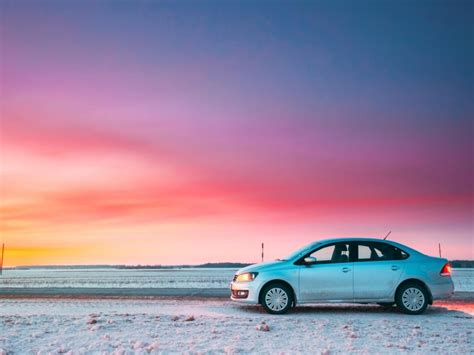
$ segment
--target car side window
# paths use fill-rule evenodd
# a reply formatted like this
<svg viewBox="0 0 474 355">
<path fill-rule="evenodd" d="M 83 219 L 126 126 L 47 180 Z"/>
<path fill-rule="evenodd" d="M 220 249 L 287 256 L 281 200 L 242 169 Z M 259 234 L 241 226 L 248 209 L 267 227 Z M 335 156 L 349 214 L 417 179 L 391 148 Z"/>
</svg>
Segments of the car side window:
<svg viewBox="0 0 474 355">
<path fill-rule="evenodd" d="M 407 258 L 408 254 L 400 249 L 394 246 L 384 243 L 370 242 L 364 243 L 359 243 L 357 248 L 358 254 L 357 261 L 372 261 L 395 260 L 402 260 Z"/>
<path fill-rule="evenodd" d="M 358 245 L 358 260 L 370 260 L 372 252 L 368 245 Z"/>
<path fill-rule="evenodd" d="M 331 245 L 325 246 L 317 250 L 310 254 L 310 256 L 316 258 L 316 264 L 323 263 L 341 263 L 349 261 L 349 243 L 337 243 Z"/>
</svg>

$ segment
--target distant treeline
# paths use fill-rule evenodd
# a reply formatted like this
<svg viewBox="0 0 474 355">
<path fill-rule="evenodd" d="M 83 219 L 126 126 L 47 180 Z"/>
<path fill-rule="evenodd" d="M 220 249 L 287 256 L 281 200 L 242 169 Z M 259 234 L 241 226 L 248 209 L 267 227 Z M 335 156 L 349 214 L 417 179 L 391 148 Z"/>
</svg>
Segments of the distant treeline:
<svg viewBox="0 0 474 355">
<path fill-rule="evenodd" d="M 455 268 L 474 268 L 474 260 L 454 260 L 450 261 L 452 267 Z"/>
<path fill-rule="evenodd" d="M 245 267 L 252 264 L 241 263 L 225 262 L 219 263 L 208 263 L 196 265 L 121 265 L 116 268 L 123 269 L 165 269 L 188 268 L 240 268 Z"/>
<path fill-rule="evenodd" d="M 204 268 L 232 268 L 239 269 L 251 265 L 247 263 L 231 262 L 220 262 L 218 263 L 208 263 L 196 265 L 57 265 L 35 266 L 21 266 L 10 268 L 4 268 L 7 269 L 26 270 L 31 269 L 79 269 L 77 270 L 86 269 L 146 269 L 150 270 L 157 269 L 181 269 Z M 450 262 L 453 268 L 474 268 L 474 260 L 452 260 Z"/>
</svg>

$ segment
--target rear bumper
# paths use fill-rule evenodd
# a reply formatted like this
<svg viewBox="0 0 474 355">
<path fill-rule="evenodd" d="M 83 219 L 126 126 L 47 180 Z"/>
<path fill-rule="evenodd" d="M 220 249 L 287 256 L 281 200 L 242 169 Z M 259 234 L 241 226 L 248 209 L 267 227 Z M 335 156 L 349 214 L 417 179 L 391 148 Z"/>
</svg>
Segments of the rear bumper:
<svg viewBox="0 0 474 355">
<path fill-rule="evenodd" d="M 430 285 L 430 290 L 432 295 L 432 299 L 434 300 L 447 299 L 453 296 L 454 290 L 454 285 L 452 281 L 451 277 L 448 277 L 444 278 L 439 282 Z"/>
</svg>

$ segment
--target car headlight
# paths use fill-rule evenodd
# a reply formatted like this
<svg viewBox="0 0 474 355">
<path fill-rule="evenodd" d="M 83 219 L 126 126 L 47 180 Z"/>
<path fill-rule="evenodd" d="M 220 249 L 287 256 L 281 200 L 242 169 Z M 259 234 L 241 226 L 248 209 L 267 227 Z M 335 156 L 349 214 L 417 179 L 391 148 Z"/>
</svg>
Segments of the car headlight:
<svg viewBox="0 0 474 355">
<path fill-rule="evenodd" d="M 248 273 L 243 273 L 236 276 L 238 277 L 234 280 L 237 282 L 248 282 L 252 281 L 257 277 L 258 273 L 254 272 L 246 272 Z"/>
</svg>

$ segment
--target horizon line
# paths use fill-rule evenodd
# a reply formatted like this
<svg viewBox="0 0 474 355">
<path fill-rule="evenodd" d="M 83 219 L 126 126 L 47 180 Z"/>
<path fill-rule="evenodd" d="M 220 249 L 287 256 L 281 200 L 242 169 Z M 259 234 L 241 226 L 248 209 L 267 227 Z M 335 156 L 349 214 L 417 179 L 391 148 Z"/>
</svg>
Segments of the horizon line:
<svg viewBox="0 0 474 355">
<path fill-rule="evenodd" d="M 248 263 L 244 262 L 204 262 L 206 263 L 194 264 L 51 264 L 29 265 L 19 265 L 15 266 L 3 267 L 3 270 L 15 269 L 24 268 L 40 268 L 44 267 L 49 268 L 57 268 L 66 267 L 71 268 L 102 267 L 115 268 L 113 267 L 138 268 L 159 268 L 182 267 L 201 267 L 205 265 L 220 265 L 224 264 L 237 265 L 248 265 L 257 264 L 261 262 Z M 474 263 L 474 259 L 448 259 L 449 262 L 470 262 Z M 269 261 L 275 261 L 273 260 L 266 260 Z"/>
</svg>

